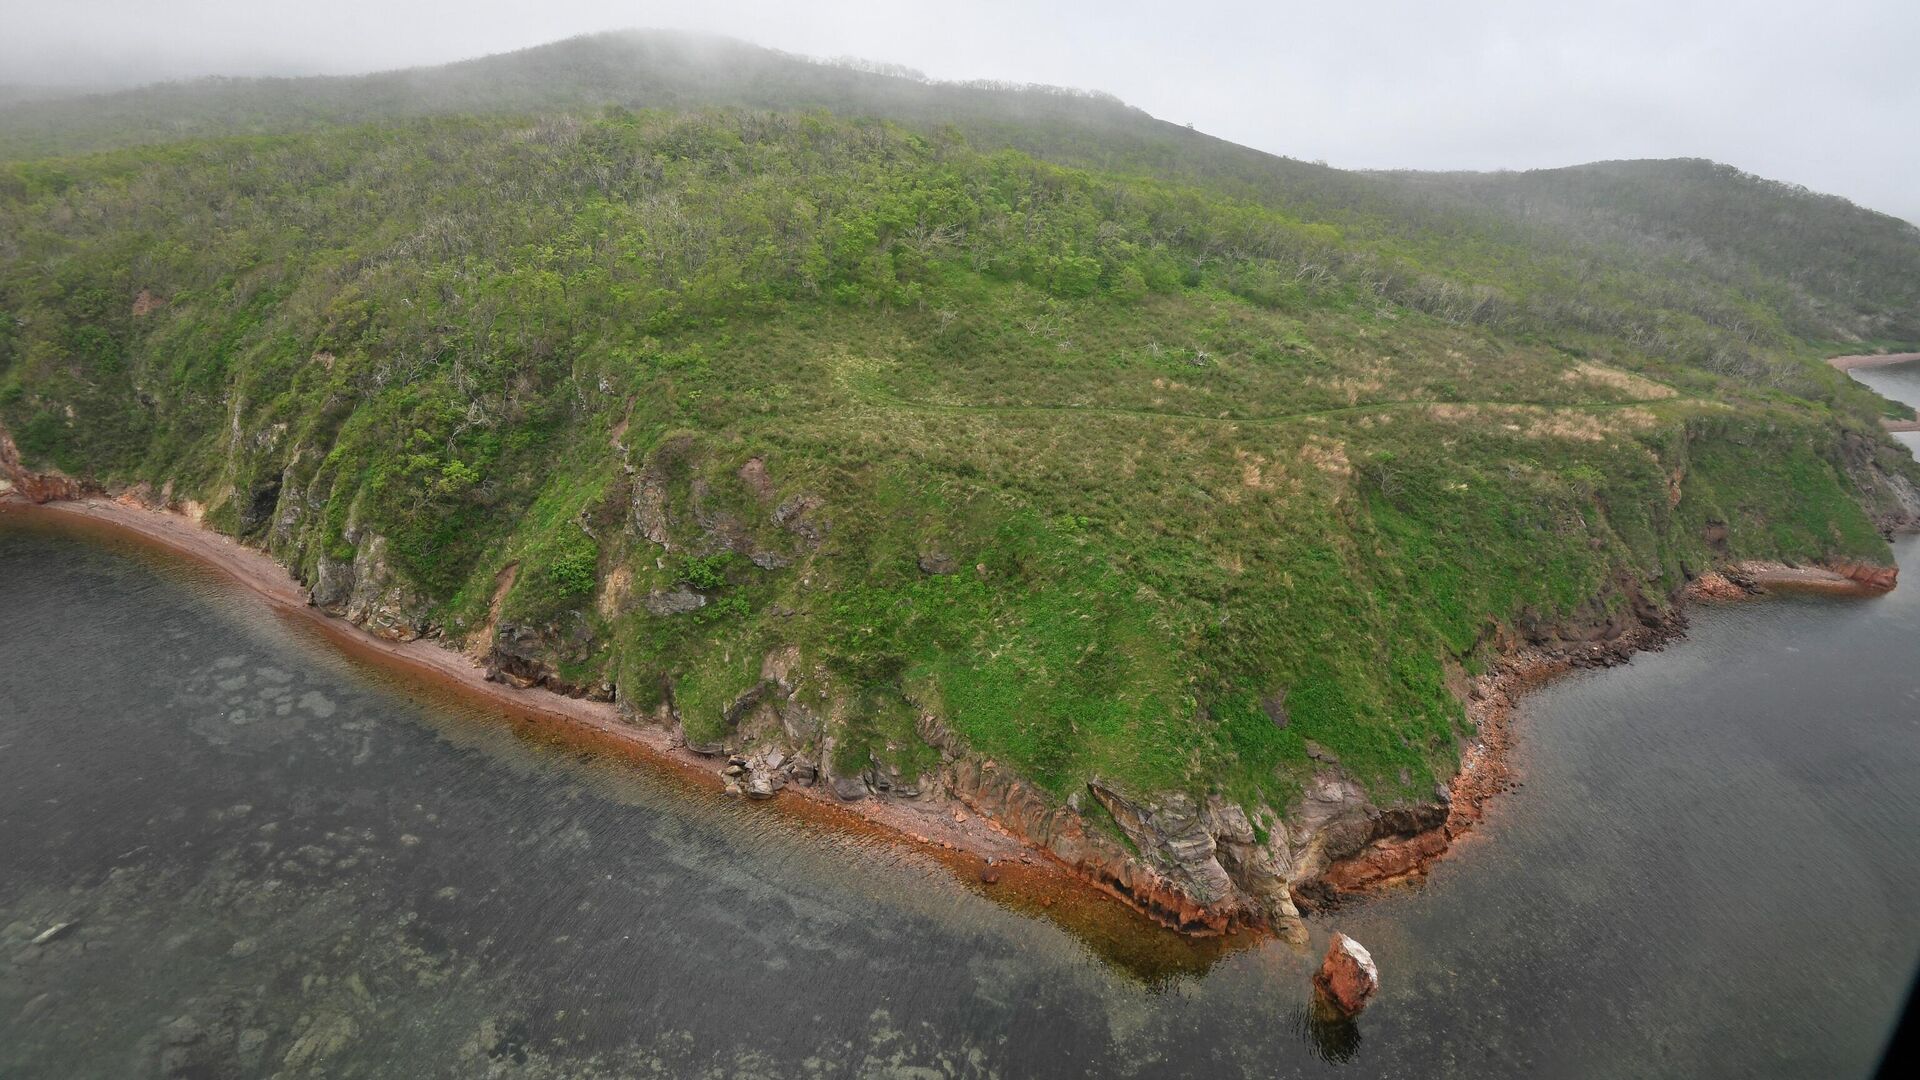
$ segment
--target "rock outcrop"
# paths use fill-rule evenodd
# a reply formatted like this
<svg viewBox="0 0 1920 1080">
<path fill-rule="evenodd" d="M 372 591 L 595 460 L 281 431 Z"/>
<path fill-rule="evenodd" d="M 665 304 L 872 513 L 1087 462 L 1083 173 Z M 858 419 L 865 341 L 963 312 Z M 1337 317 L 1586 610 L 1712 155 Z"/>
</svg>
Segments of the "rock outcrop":
<svg viewBox="0 0 1920 1080">
<path fill-rule="evenodd" d="M 1341 933 L 1334 932 L 1321 966 L 1312 979 L 1319 1000 L 1344 1017 L 1352 1017 L 1361 1012 L 1379 990 L 1379 978 L 1377 968 L 1369 952 L 1357 942 Z"/>
<path fill-rule="evenodd" d="M 431 630 L 423 613 L 428 606 L 397 582 L 387 562 L 385 537 L 359 534 L 350 525 L 346 539 L 355 546 L 351 561 L 333 559 L 323 554 L 316 562 L 308 599 L 312 605 L 389 640 L 412 640 L 427 634 Z"/>
<path fill-rule="evenodd" d="M 564 696 L 611 702 L 616 696 L 614 684 L 607 682 L 577 682 L 563 677 L 554 668 L 551 657 L 567 651 L 574 651 L 576 661 L 589 640 L 576 640 L 570 644 L 556 644 L 555 639 L 561 635 L 558 627 L 538 628 L 504 622 L 497 627 L 490 647 L 484 658 L 486 676 L 490 681 L 502 682 L 524 689 L 538 686 Z"/>
<path fill-rule="evenodd" d="M 643 605 L 650 614 L 661 617 L 690 613 L 707 605 L 707 598 L 683 584 L 670 590 L 663 590 L 650 593 L 643 599 Z"/>
<path fill-rule="evenodd" d="M 34 503 L 42 503 L 79 498 L 100 490 L 97 485 L 65 476 L 57 471 L 33 472 L 23 467 L 16 444 L 4 427 L 0 427 L 0 478 L 7 480 L 16 493 Z"/>
<path fill-rule="evenodd" d="M 1890 591 L 1897 586 L 1898 566 L 1878 566 L 1845 560 L 1838 560 L 1828 564 L 1829 568 L 1864 587 L 1876 591 Z"/>
<path fill-rule="evenodd" d="M 1270 926 L 1290 937 L 1304 937 L 1304 927 L 1288 890 L 1284 829 L 1262 845 L 1243 810 L 1214 796 L 1203 802 L 1183 793 L 1161 794 L 1151 801 L 1137 800 L 1100 781 L 1089 785 L 1088 793 L 1109 814 L 1138 854 L 1118 838 L 1093 828 L 1071 801 L 1063 805 L 1012 771 L 971 751 L 932 715 L 923 713 L 918 724 L 921 737 L 942 752 L 941 780 L 952 797 L 1055 857 L 1079 876 L 1115 894 L 1158 921 L 1187 933 L 1216 934 L 1249 925 Z"/>
</svg>

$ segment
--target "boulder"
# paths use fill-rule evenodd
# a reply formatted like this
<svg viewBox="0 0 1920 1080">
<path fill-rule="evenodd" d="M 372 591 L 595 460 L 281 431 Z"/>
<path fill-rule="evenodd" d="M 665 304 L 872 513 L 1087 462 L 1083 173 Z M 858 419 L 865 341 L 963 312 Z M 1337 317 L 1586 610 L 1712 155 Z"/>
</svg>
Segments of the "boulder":
<svg viewBox="0 0 1920 1080">
<path fill-rule="evenodd" d="M 651 592 L 643 601 L 646 610 L 653 615 L 662 617 L 687 613 L 704 607 L 707 602 L 706 597 L 692 590 L 683 584 L 671 590 Z"/>
<path fill-rule="evenodd" d="M 868 787 L 863 777 L 857 776 L 834 776 L 830 782 L 830 788 L 837 797 L 844 801 L 857 801 L 868 796 Z"/>
<path fill-rule="evenodd" d="M 1359 1014 L 1378 991 L 1379 981 L 1377 969 L 1368 951 L 1357 942 L 1341 933 L 1335 932 L 1320 968 L 1313 978 L 1313 983 L 1321 1001 L 1330 1006 L 1342 1016 L 1351 1017 Z"/>
</svg>

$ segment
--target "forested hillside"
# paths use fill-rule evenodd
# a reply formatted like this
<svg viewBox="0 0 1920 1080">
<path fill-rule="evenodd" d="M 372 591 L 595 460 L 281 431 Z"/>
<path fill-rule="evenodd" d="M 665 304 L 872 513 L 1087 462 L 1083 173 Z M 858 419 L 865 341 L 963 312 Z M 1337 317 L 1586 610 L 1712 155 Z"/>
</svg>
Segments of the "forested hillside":
<svg viewBox="0 0 1920 1080">
<path fill-rule="evenodd" d="M 718 69 L 671 39 L 615 37 L 404 76 L 174 87 L 0 111 L 0 143 L 14 159 L 189 133 L 195 138 L 0 164 L 0 416 L 27 466 L 148 489 L 286 561 L 325 606 L 395 634 L 434 634 L 485 655 L 508 676 L 617 699 L 637 722 L 668 722 L 707 749 L 779 743 L 832 776 L 912 791 L 940 760 L 922 715 L 1180 883 L 1181 865 L 1110 808 L 1214 797 L 1243 810 L 1285 882 L 1316 868 L 1288 820 L 1311 778 L 1332 768 L 1382 806 L 1430 804 L 1468 735 L 1454 687 L 1503 645 L 1655 618 L 1689 576 L 1731 558 L 1889 560 L 1882 529 L 1915 521 L 1919 473 L 1875 422 L 1890 407 L 1817 362 L 1828 339 L 1920 339 L 1920 236 L 1888 218 L 1688 162 L 1489 178 L 1355 175 L 1255 154 L 1083 95 L 941 86 L 735 49 Z"/>
<path fill-rule="evenodd" d="M 1920 281 L 1920 228 L 1894 217 L 1862 210 L 1845 200 L 1747 174 L 1731 167 L 1702 160 L 1604 162 L 1570 168 L 1513 173 L 1385 173 L 1389 179 L 1448 205 L 1485 207 L 1541 232 L 1563 232 L 1597 249 L 1611 249 L 1640 260 L 1683 265 L 1724 285 L 1755 291 L 1771 278 L 1788 287 L 1769 298 L 1788 318 L 1791 331 L 1814 337 L 1845 331 L 1910 340 L 1920 338 L 1920 305 L 1916 304 L 1915 283 Z"/>
</svg>

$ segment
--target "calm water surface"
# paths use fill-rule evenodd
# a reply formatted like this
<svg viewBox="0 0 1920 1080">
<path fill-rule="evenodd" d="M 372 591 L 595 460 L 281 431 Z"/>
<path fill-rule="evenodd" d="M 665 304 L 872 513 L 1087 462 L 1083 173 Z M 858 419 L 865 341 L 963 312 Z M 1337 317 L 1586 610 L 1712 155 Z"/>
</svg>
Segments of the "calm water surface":
<svg viewBox="0 0 1920 1080">
<path fill-rule="evenodd" d="M 372 674 L 220 581 L 139 549 L 17 520 L 0 534 L 0 1076 L 775 1077 L 1502 1075 L 1847 1076 L 1870 1070 L 1920 952 L 1920 586 L 1868 601 L 1789 596 L 1700 610 L 1684 644 L 1548 688 L 1524 708 L 1520 788 L 1429 882 L 1317 923 L 1309 955 L 1270 943 L 1213 959 L 1142 927 L 1131 945 L 1004 907 L 915 856 L 817 829 L 763 805 L 724 801 L 636 769 L 535 745 L 483 713 Z M 1307 972 L 1335 925 L 1370 945 L 1384 972 L 1384 993 L 1352 1031 L 1315 1030 L 1305 1018 Z M 1898 547 L 1910 575 L 1920 573 L 1920 541 Z"/>
<path fill-rule="evenodd" d="M 1920 360 L 1883 367 L 1858 369 L 1850 373 L 1855 379 L 1888 398 L 1920 407 Z"/>
</svg>

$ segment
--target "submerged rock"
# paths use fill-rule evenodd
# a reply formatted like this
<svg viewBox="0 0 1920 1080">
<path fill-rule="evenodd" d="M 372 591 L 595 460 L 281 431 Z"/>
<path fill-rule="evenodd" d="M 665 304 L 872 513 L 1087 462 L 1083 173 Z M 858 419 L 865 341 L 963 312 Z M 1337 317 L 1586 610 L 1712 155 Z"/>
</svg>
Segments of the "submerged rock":
<svg viewBox="0 0 1920 1080">
<path fill-rule="evenodd" d="M 1363 1010 L 1378 990 L 1379 980 L 1376 966 L 1365 946 L 1337 931 L 1332 938 L 1320 969 L 1312 979 L 1320 1000 L 1344 1016 L 1351 1017 Z"/>
<path fill-rule="evenodd" d="M 47 944 L 65 935 L 71 931 L 78 925 L 77 921 L 63 921 L 48 928 L 32 938 L 30 944 L 38 946 Z"/>
<path fill-rule="evenodd" d="M 304 1021 L 302 1029 L 283 1059 L 286 1066 L 296 1070 L 302 1070 L 314 1066 L 348 1048 L 359 1035 L 358 1026 L 352 1018 L 337 1012 L 323 1011 Z"/>
</svg>

